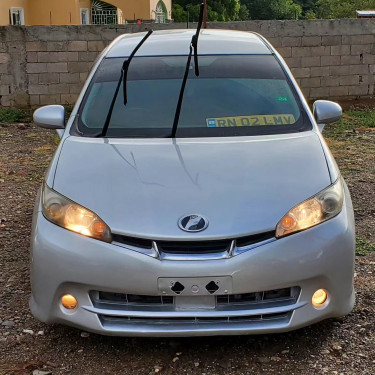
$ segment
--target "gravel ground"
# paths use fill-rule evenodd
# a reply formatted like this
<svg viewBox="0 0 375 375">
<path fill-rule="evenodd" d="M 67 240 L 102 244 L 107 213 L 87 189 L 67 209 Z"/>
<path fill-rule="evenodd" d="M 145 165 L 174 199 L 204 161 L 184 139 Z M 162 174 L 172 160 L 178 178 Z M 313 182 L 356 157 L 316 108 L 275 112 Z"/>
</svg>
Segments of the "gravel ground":
<svg viewBox="0 0 375 375">
<path fill-rule="evenodd" d="M 374 274 L 375 254 L 374 250 L 375 238 L 374 226 L 375 220 L 375 128 L 357 126 L 354 118 L 348 116 L 341 125 L 331 126 L 327 129 L 326 137 L 352 193 L 355 208 L 358 242 L 357 252 L 364 255 L 356 258 L 356 278 L 357 303 L 354 311 L 345 318 L 327 321 L 288 334 L 233 337 L 166 339 L 113 338 L 83 333 L 75 329 L 61 326 L 48 326 L 35 320 L 29 312 L 28 301 L 30 293 L 29 276 L 29 241 L 32 210 L 35 195 L 56 145 L 56 136 L 31 124 L 0 124 L 0 335 L 0 374 L 32 374 L 39 370 L 54 374 L 90 375 L 115 374 L 238 374 L 280 373 L 287 374 L 375 374 L 375 281 Z"/>
</svg>

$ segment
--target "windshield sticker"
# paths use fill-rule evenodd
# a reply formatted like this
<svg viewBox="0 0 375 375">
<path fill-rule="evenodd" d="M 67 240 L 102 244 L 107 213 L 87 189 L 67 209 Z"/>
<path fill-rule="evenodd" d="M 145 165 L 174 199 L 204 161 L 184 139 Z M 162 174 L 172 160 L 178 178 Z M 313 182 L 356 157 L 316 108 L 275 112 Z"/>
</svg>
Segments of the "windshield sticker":
<svg viewBox="0 0 375 375">
<path fill-rule="evenodd" d="M 276 101 L 281 102 L 288 103 L 289 101 L 289 97 L 287 96 L 277 96 L 276 99 Z"/>
<path fill-rule="evenodd" d="M 258 126 L 281 125 L 290 125 L 296 122 L 295 118 L 293 114 L 277 114 L 273 115 L 267 115 L 245 116 L 228 117 L 216 118 L 210 118 L 206 119 L 207 127 L 230 127 L 253 126 Z"/>
</svg>

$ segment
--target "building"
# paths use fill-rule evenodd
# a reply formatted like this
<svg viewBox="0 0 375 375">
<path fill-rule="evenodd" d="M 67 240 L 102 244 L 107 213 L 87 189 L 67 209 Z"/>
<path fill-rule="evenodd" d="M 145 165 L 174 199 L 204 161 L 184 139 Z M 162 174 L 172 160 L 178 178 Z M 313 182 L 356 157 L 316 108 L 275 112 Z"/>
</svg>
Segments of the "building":
<svg viewBox="0 0 375 375">
<path fill-rule="evenodd" d="M 171 21 L 171 5 L 172 0 L 109 0 L 105 2 L 97 0 L 0 0 L 0 25 L 75 25 L 98 24 L 120 24 L 139 21 L 144 22 L 150 22 L 165 23 Z"/>
<path fill-rule="evenodd" d="M 364 11 L 357 10 L 356 13 L 356 18 L 367 18 L 365 19 L 371 18 L 375 18 L 375 10 L 362 10 Z"/>
</svg>

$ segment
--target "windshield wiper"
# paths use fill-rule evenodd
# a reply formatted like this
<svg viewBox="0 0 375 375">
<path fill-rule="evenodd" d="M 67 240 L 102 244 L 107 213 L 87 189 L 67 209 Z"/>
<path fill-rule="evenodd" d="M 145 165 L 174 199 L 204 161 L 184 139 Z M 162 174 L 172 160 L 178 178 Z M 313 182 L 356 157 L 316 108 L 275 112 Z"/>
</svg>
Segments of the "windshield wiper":
<svg viewBox="0 0 375 375">
<path fill-rule="evenodd" d="M 119 80 L 109 109 L 104 126 L 100 134 L 96 135 L 98 137 L 105 137 L 107 133 L 110 123 L 115 103 L 116 102 L 121 83 L 123 83 L 124 105 L 127 106 L 127 77 L 130 63 L 133 58 L 139 49 L 148 38 L 153 32 L 151 28 L 144 37 L 138 44 L 127 59 L 124 62 L 121 71 L 121 75 Z"/>
<path fill-rule="evenodd" d="M 183 99 L 185 89 L 189 73 L 191 60 L 193 52 L 194 50 L 194 55 L 195 75 L 199 77 L 198 53 L 198 41 L 200 32 L 202 25 L 204 14 L 205 5 L 203 2 L 200 7 L 200 15 L 197 29 L 191 40 L 190 49 L 183 79 L 180 92 L 176 110 L 172 129 L 171 138 L 175 137 L 178 126 L 180 115 Z"/>
</svg>

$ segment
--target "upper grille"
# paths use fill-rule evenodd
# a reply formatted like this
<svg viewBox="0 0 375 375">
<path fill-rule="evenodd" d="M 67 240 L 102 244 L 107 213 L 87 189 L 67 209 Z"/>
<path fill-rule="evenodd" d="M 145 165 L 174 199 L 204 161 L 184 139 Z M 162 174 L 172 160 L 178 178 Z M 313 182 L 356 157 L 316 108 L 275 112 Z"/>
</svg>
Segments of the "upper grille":
<svg viewBox="0 0 375 375">
<path fill-rule="evenodd" d="M 235 248 L 242 252 L 258 245 L 256 244 L 275 238 L 275 231 L 270 231 L 249 236 L 219 240 L 180 241 L 164 241 L 145 239 L 114 234 L 113 237 L 113 243 L 122 244 L 136 249 L 140 251 L 144 250 L 149 255 L 154 249 L 160 253 L 175 255 L 188 255 L 211 254 L 229 254 Z"/>
<path fill-rule="evenodd" d="M 215 253 L 229 251 L 231 244 L 232 240 L 222 240 L 218 241 L 199 241 L 195 242 L 163 241 L 157 242 L 159 250 L 165 253 L 178 254 L 188 254 L 211 253 Z"/>
</svg>

